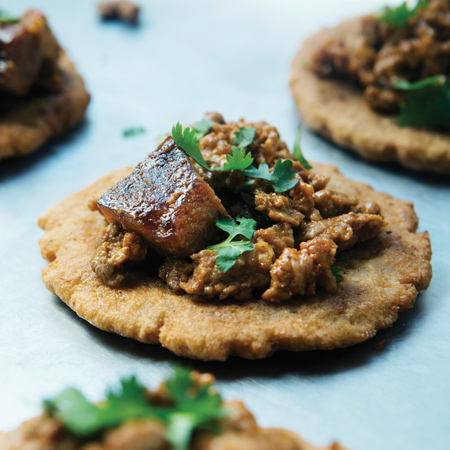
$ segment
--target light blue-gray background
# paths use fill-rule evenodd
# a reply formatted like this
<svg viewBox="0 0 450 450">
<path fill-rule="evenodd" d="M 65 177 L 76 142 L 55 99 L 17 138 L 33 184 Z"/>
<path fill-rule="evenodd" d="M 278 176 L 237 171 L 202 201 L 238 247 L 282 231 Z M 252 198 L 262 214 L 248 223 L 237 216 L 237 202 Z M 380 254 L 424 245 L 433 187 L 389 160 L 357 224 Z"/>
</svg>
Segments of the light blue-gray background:
<svg viewBox="0 0 450 450">
<path fill-rule="evenodd" d="M 247 361 L 234 358 L 225 363 L 201 363 L 181 360 L 158 346 L 148 346 L 99 331 L 80 319 L 45 289 L 39 273 L 44 264 L 37 243 L 42 233 L 35 223 L 38 216 L 65 196 L 89 184 L 113 168 L 136 164 L 155 146 L 155 139 L 178 121 L 188 123 L 199 119 L 206 110 L 218 110 L 228 119 L 265 120 L 277 126 L 283 138 L 292 145 L 298 120 L 288 87 L 290 62 L 305 36 L 346 17 L 376 10 L 382 4 L 377 0 L 263 1 L 259 0 L 195 1 L 143 1 L 141 25 L 136 29 L 116 23 L 99 23 L 92 0 L 23 0 L 0 2 L 0 8 L 17 14 L 32 5 L 45 11 L 56 35 L 83 74 L 92 98 L 85 122 L 74 131 L 26 158 L 0 162 L 0 429 L 10 429 L 37 412 L 42 399 L 74 384 L 94 398 L 101 398 L 107 385 L 114 384 L 122 374 L 134 373 L 151 386 L 170 372 L 172 364 L 181 362 L 197 369 L 213 371 L 226 398 L 243 398 L 262 424 L 291 428 L 318 446 L 336 439 L 353 450 L 442 450 L 450 448 L 449 352 L 450 348 L 449 181 L 435 175 L 419 175 L 394 166 L 372 165 L 305 131 L 302 147 L 308 159 L 335 163 L 346 175 L 416 204 L 421 230 L 429 230 L 432 239 L 434 276 L 430 289 L 419 296 L 414 309 L 402 314 L 393 328 L 382 332 L 370 342 L 345 350 L 309 354 L 281 353 L 262 361 Z M 144 126 L 148 133 L 124 140 L 121 131 L 132 126 Z M 376 352 L 373 345 L 386 338 L 385 350 Z"/>
</svg>

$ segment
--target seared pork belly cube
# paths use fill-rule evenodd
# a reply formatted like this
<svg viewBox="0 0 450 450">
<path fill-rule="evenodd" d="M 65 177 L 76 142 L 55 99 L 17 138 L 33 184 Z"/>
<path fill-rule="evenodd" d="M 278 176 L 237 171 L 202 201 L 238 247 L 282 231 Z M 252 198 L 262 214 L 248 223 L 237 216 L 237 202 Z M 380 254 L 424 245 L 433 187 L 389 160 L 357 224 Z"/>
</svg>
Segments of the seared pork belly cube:
<svg viewBox="0 0 450 450">
<path fill-rule="evenodd" d="M 155 251 L 163 255 L 182 257 L 188 256 L 199 251 L 207 246 L 216 232 L 215 220 L 218 216 L 227 214 L 219 199 L 207 183 L 201 178 L 185 153 L 178 147 L 170 136 L 152 153 L 142 162 L 135 169 L 130 175 L 106 192 L 98 202 L 98 207 L 109 222 L 118 222 L 127 230 L 139 233 Z"/>
<path fill-rule="evenodd" d="M 22 96 L 28 93 L 32 86 L 37 85 L 56 92 L 60 87 L 61 82 L 59 73 L 56 73 L 57 64 L 60 48 L 56 39 L 52 33 L 43 14 L 34 10 L 28 10 L 17 23 L 0 22 L 0 91 L 16 96 Z"/>
</svg>

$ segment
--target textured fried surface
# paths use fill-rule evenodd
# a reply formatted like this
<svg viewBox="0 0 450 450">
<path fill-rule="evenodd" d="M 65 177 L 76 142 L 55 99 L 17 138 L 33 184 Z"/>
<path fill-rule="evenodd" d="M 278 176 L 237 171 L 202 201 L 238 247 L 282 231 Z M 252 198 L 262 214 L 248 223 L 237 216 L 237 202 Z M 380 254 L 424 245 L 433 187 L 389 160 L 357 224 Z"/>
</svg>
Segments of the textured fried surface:
<svg viewBox="0 0 450 450">
<path fill-rule="evenodd" d="M 341 267 L 344 278 L 336 293 L 296 298 L 279 306 L 259 300 L 244 302 L 198 302 L 188 295 L 175 295 L 162 281 L 141 273 L 132 274 L 128 283 L 118 289 L 110 288 L 101 282 L 90 268 L 90 261 L 97 243 L 97 236 L 106 222 L 100 214 L 87 208 L 89 200 L 96 199 L 132 170 L 125 169 L 114 171 L 80 192 L 73 194 L 51 209 L 39 219 L 39 225 L 46 231 L 40 242 L 42 256 L 51 263 L 43 269 L 43 279 L 48 289 L 63 300 L 80 316 L 99 328 L 148 343 L 159 343 L 178 355 L 205 360 L 224 360 L 232 354 L 247 358 L 262 358 L 281 348 L 294 351 L 343 347 L 361 342 L 375 335 L 377 330 L 388 327 L 396 320 L 399 311 L 412 307 L 418 291 L 427 288 L 431 277 L 431 251 L 428 233 L 415 233 L 418 222 L 412 204 L 394 199 L 386 194 L 376 192 L 369 186 L 346 179 L 333 166 L 317 165 L 315 170 L 332 177 L 329 188 L 356 197 L 363 203 L 375 200 L 381 207 L 381 212 L 388 224 L 389 235 L 383 229 L 379 237 L 361 244 L 339 255 L 335 264 Z"/>
<path fill-rule="evenodd" d="M 85 88 L 83 80 L 66 54 L 62 51 L 59 59 L 58 65 L 62 72 L 63 80 L 62 90 L 58 93 L 47 93 L 25 97 L 16 101 L 13 107 L 6 112 L 0 114 L 0 158 L 20 156 L 33 152 L 51 138 L 59 135 L 72 127 L 81 120 L 91 98 Z"/>
<path fill-rule="evenodd" d="M 371 110 L 363 98 L 362 90 L 348 82 L 321 78 L 308 69 L 308 63 L 315 52 L 329 40 L 342 38 L 346 39 L 359 33 L 360 29 L 360 19 L 350 19 L 331 29 L 325 29 L 307 39 L 293 61 L 290 84 L 291 90 L 302 118 L 309 127 L 340 145 L 350 149 L 370 160 L 381 161 L 396 161 L 410 169 L 450 174 L 450 133 L 431 129 L 411 128 L 402 128 L 397 125 L 397 117 L 380 115 Z"/>
</svg>

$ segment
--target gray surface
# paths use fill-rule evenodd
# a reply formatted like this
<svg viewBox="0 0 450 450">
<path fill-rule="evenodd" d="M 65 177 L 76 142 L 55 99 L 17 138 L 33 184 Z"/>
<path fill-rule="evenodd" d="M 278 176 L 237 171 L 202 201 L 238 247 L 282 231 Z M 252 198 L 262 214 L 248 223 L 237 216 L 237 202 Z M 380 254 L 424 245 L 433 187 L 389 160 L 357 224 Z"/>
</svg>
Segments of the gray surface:
<svg viewBox="0 0 450 450">
<path fill-rule="evenodd" d="M 85 122 L 74 131 L 28 158 L 0 162 L 0 262 L 3 271 L 0 280 L 0 403 L 0 429 L 10 429 L 37 412 L 42 399 L 74 384 L 96 399 L 123 374 L 135 373 L 150 386 L 169 373 L 171 365 L 181 361 L 162 348 L 141 344 L 97 330 L 80 319 L 45 289 L 39 273 L 44 264 L 37 243 L 42 231 L 36 226 L 36 217 L 68 194 L 87 185 L 113 168 L 138 163 L 154 145 L 155 139 L 178 121 L 186 123 L 199 119 L 206 110 L 220 110 L 227 119 L 265 120 L 277 126 L 285 140 L 292 144 L 298 119 L 287 86 L 290 61 L 302 40 L 316 30 L 343 18 L 380 7 L 379 1 L 319 0 L 314 2 L 298 1 L 155 1 L 146 3 L 140 28 L 134 29 L 118 24 L 100 24 L 95 15 L 93 1 L 35 0 L 34 5 L 46 11 L 55 32 L 84 75 L 93 98 Z M 372 165 L 306 132 L 303 145 L 307 159 L 334 162 L 345 174 L 401 198 L 415 202 L 421 230 L 429 230 L 432 239 L 434 276 L 430 289 L 419 296 L 414 309 L 402 314 L 396 325 L 365 344 L 341 351 L 304 354 L 279 353 L 268 360 L 252 362 L 235 359 L 222 363 L 181 362 L 202 370 L 213 370 L 226 398 L 242 397 L 263 425 L 280 425 L 297 431 L 313 443 L 323 445 L 335 439 L 354 450 L 407 449 L 448 449 L 450 401 L 449 382 L 450 316 L 449 249 L 449 182 L 437 176 L 418 175 L 399 168 Z M 131 126 L 146 126 L 147 134 L 124 140 L 120 132 Z M 11 12 L 19 13 L 29 5 L 29 0 L 14 0 Z M 382 339 L 387 339 L 384 351 L 374 351 L 374 345 Z"/>
</svg>

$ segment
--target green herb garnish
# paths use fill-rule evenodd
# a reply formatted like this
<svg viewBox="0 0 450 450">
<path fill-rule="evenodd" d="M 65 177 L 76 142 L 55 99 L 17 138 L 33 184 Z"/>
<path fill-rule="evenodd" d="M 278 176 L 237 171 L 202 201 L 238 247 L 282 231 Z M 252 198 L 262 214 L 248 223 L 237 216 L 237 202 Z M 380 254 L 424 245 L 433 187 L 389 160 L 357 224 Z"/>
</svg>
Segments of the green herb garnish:
<svg viewBox="0 0 450 450">
<path fill-rule="evenodd" d="M 0 12 L 0 23 L 4 23 L 13 24 L 20 22 L 21 18 L 19 17 L 12 17 Z"/>
<path fill-rule="evenodd" d="M 237 170 L 248 177 L 265 179 L 270 182 L 276 193 L 282 193 L 294 187 L 298 182 L 299 178 L 293 178 L 296 172 L 292 167 L 292 161 L 288 160 L 283 161 L 279 160 L 276 163 L 272 172 L 270 172 L 267 163 L 261 163 L 259 168 L 251 167 L 253 158 L 249 152 L 247 155 L 242 147 L 250 145 L 254 137 L 254 132 L 241 131 L 244 130 L 255 130 L 252 128 L 241 128 L 233 142 L 237 139 L 239 147 L 231 146 L 232 154 L 227 156 L 227 162 L 222 167 L 214 168 L 210 168 L 201 153 L 195 131 L 186 126 L 183 130 L 182 124 L 178 123 L 172 127 L 172 137 L 177 146 L 179 147 L 200 166 L 209 171 L 226 171 Z"/>
<path fill-rule="evenodd" d="M 406 100 L 400 103 L 400 112 L 398 120 L 399 125 L 403 127 L 408 126 L 437 126 L 446 128 L 450 128 L 450 79 L 442 75 L 438 75 L 415 83 L 411 83 L 403 80 L 398 81 L 391 87 L 406 93 Z"/>
<path fill-rule="evenodd" d="M 270 182 L 275 192 L 279 194 L 287 191 L 294 187 L 299 181 L 298 177 L 293 178 L 297 171 L 292 168 L 293 164 L 291 160 L 278 160 L 270 173 L 268 164 L 264 162 L 260 164 L 258 168 L 254 167 L 250 167 L 247 169 L 242 171 L 243 174 L 249 177 L 254 178 L 264 179 Z"/>
<path fill-rule="evenodd" d="M 226 272 L 233 267 L 240 255 L 248 251 L 252 251 L 254 247 L 250 241 L 257 226 L 257 222 L 252 219 L 237 217 L 235 222 L 232 218 L 216 218 L 216 226 L 229 234 L 229 237 L 221 243 L 208 247 L 208 249 L 214 250 L 216 257 L 216 263 L 220 271 Z M 239 237 L 241 240 L 232 240 Z"/>
<path fill-rule="evenodd" d="M 302 132 L 302 126 L 303 125 L 299 124 L 297 130 L 296 136 L 294 144 L 294 156 L 297 161 L 301 163 L 304 168 L 308 170 L 312 169 L 312 167 L 305 158 L 302 153 L 301 147 L 300 144 Z"/>
<path fill-rule="evenodd" d="M 177 123 L 172 129 L 172 137 L 177 146 L 179 147 L 200 166 L 209 171 L 222 171 L 241 170 L 250 166 L 253 162 L 253 158 L 250 153 L 246 154 L 244 148 L 240 147 L 232 146 L 232 154 L 226 156 L 227 161 L 222 167 L 214 168 L 209 167 L 200 150 L 196 131 L 188 127 L 183 128 L 181 124 Z"/>
<path fill-rule="evenodd" d="M 256 129 L 252 127 L 240 127 L 240 130 L 236 133 L 235 137 L 232 142 L 232 144 L 234 144 L 240 148 L 244 148 L 249 146 L 253 141 L 256 133 Z"/>
<path fill-rule="evenodd" d="M 142 127 L 133 127 L 123 131 L 123 136 L 126 137 L 132 137 L 141 134 L 145 133 L 147 131 Z"/>
<path fill-rule="evenodd" d="M 331 266 L 331 270 L 333 274 L 336 279 L 337 283 L 339 283 L 343 281 L 344 279 L 340 272 L 342 269 L 341 267 L 337 266 Z"/>
<path fill-rule="evenodd" d="M 397 7 L 394 8 L 388 7 L 385 8 L 384 13 L 378 20 L 378 22 L 385 22 L 390 24 L 394 26 L 401 27 L 406 25 L 411 18 L 415 16 L 418 12 L 428 6 L 430 0 L 419 0 L 414 8 L 410 9 L 406 1 Z"/>
<path fill-rule="evenodd" d="M 214 121 L 206 119 L 201 120 L 197 122 L 196 121 L 193 128 L 196 133 L 197 139 L 200 141 L 209 131 L 212 127 L 214 123 Z"/>
<path fill-rule="evenodd" d="M 133 377 L 122 380 L 120 388 L 117 392 L 109 390 L 105 401 L 97 405 L 88 401 L 77 389 L 69 388 L 53 399 L 44 401 L 44 407 L 49 414 L 59 419 L 69 431 L 79 436 L 86 437 L 104 429 L 117 426 L 126 421 L 134 419 L 149 419 L 161 421 L 167 425 L 166 437 L 175 450 L 188 450 L 193 431 L 197 428 L 214 432 L 218 430 L 218 420 L 227 417 L 228 413 L 222 404 L 221 396 L 217 393 L 213 392 L 209 384 L 202 386 L 195 390 L 193 381 L 188 370 L 177 366 L 173 377 L 167 380 L 165 384 L 169 397 L 173 402 L 173 406 L 156 406 L 149 403 L 146 397 L 146 389 Z"/>
</svg>

